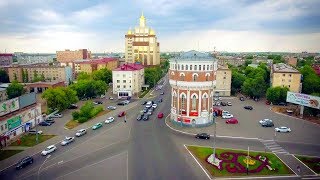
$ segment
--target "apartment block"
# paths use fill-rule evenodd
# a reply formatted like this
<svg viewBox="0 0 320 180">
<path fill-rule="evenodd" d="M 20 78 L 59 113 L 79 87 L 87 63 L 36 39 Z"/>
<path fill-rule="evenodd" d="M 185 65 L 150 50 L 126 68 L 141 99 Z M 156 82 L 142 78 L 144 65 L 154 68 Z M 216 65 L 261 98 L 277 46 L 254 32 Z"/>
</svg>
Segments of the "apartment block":
<svg viewBox="0 0 320 180">
<path fill-rule="evenodd" d="M 13 54 L 1 53 L 0 56 L 0 66 L 10 66 L 13 62 Z"/>
<path fill-rule="evenodd" d="M 102 59 L 98 59 L 86 61 L 79 61 L 74 63 L 75 65 L 75 72 L 77 73 L 82 72 L 91 73 L 96 70 L 99 70 L 105 68 L 111 70 L 115 69 L 119 66 L 118 65 L 119 62 L 117 58 L 104 58 Z"/>
<path fill-rule="evenodd" d="M 298 93 L 301 89 L 301 76 L 300 72 L 289 65 L 283 63 L 279 63 L 277 64 L 273 64 L 270 75 L 271 86 L 274 87 L 278 86 L 283 87 L 288 87 L 290 91 Z"/>
<path fill-rule="evenodd" d="M 215 90 L 214 90 L 216 95 L 223 96 L 230 96 L 231 94 L 231 83 L 232 71 L 228 68 L 227 64 L 226 66 L 218 66 L 218 68 L 216 72 L 216 83 Z"/>
<path fill-rule="evenodd" d="M 81 49 L 73 51 L 67 49 L 64 51 L 56 51 L 57 59 L 58 62 L 63 63 L 67 63 L 72 62 L 76 60 L 85 59 L 90 59 L 91 57 L 91 51 L 89 51 L 86 49 Z"/>
</svg>

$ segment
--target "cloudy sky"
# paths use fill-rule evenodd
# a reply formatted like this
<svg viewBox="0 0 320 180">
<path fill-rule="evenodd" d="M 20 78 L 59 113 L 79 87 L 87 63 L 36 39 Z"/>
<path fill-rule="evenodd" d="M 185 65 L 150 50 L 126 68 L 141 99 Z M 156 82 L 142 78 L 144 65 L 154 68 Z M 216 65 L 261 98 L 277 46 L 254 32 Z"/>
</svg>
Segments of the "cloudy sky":
<svg viewBox="0 0 320 180">
<path fill-rule="evenodd" d="M 43 52 L 53 53 L 57 50 L 87 48 L 94 52 L 124 52 L 124 35 L 130 27 L 138 26 L 138 21 L 142 10 L 147 20 L 147 25 L 155 29 L 160 45 L 161 51 L 177 51 L 194 49 L 204 51 L 209 51 L 216 47 L 217 51 L 249 52 L 253 51 L 320 52 L 320 0 L 195 0 L 62 0 L 0 0 L 0 52 Z"/>
</svg>

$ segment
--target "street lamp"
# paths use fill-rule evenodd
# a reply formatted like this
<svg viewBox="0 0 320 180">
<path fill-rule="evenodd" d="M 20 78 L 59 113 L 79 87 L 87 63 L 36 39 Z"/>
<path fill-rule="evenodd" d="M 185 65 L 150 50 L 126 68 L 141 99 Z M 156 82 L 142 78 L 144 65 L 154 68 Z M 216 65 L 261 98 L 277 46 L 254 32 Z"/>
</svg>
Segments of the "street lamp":
<svg viewBox="0 0 320 180">
<path fill-rule="evenodd" d="M 37 117 L 36 119 L 37 115 L 36 112 L 36 108 L 33 109 L 34 113 L 34 117 L 36 129 L 36 142 L 38 145 L 38 128 Z"/>
<path fill-rule="evenodd" d="M 39 178 L 40 172 L 42 167 L 45 163 L 51 156 L 50 154 L 49 154 L 39 168 L 37 175 L 37 180 L 39 180 Z"/>
</svg>

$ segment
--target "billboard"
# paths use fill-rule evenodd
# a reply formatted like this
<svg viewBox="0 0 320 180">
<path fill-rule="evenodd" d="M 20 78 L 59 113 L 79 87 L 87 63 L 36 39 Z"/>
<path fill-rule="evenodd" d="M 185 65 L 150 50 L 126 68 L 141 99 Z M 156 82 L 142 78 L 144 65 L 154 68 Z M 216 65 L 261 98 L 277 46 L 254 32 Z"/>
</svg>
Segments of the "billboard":
<svg viewBox="0 0 320 180">
<path fill-rule="evenodd" d="M 320 97 L 314 96 L 309 95 L 305 94 L 290 92 L 288 90 L 287 94 L 287 98 L 286 101 L 292 103 L 301 105 L 317 109 L 320 109 Z"/>
<path fill-rule="evenodd" d="M 15 128 L 19 126 L 20 124 L 21 126 L 21 117 L 19 116 L 15 116 L 17 117 L 14 117 L 10 119 L 7 121 L 8 125 L 8 129 L 10 130 Z"/>
<path fill-rule="evenodd" d="M 26 94 L 25 94 L 19 97 L 19 108 L 21 109 L 25 107 L 36 103 L 36 93 L 34 92 Z"/>
<path fill-rule="evenodd" d="M 0 103 L 0 116 L 2 116 L 14 111 L 19 110 L 19 98 L 17 97 L 18 98 L 14 98 Z"/>
</svg>

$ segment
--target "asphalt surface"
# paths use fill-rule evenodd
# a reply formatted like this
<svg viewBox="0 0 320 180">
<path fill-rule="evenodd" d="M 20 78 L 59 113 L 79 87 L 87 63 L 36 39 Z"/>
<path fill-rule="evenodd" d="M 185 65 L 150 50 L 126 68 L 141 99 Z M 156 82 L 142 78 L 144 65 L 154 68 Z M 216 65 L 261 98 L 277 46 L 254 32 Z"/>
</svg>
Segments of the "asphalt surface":
<svg viewBox="0 0 320 180">
<path fill-rule="evenodd" d="M 74 130 L 51 130 L 58 132 L 63 136 L 70 135 L 74 135 L 76 130 L 84 127 L 88 127 L 88 133 L 80 138 L 76 138 L 74 142 L 64 147 L 57 143 L 58 149 L 48 159 L 35 152 L 33 164 L 21 170 L 17 171 L 12 166 L 0 172 L 0 179 L 69 179 L 127 179 L 133 180 L 140 179 L 209 179 L 203 171 L 190 155 L 183 145 L 213 146 L 213 137 L 209 140 L 202 140 L 196 139 L 191 135 L 183 134 L 172 130 L 167 127 L 165 123 L 165 118 L 157 119 L 157 112 L 163 112 L 166 117 L 170 112 L 170 87 L 167 83 L 162 90 L 152 92 L 153 97 L 145 96 L 152 101 L 162 97 L 164 101 L 160 103 L 151 117 L 148 121 L 137 121 L 136 118 L 139 112 L 144 106 L 140 103 L 147 99 L 139 101 L 134 101 L 128 105 L 119 107 L 115 111 L 84 124 Z M 250 150 L 271 152 L 262 141 L 255 139 L 245 139 L 218 137 L 216 140 L 216 148 L 246 149 L 250 146 Z M 294 154 L 315 154 L 320 151 L 319 146 L 308 143 L 305 144 L 297 142 L 289 137 L 280 142 L 276 141 L 270 143 L 276 143 L 289 153 Z M 109 116 L 115 116 L 115 122 L 107 125 L 103 123 L 103 127 L 94 131 L 89 128 L 96 122 L 102 122 Z M 291 155 L 283 155 L 293 168 L 296 164 Z M 119 118 L 115 115 L 124 110 L 127 112 L 126 123 L 124 121 L 124 117 Z M 297 179 L 300 177 L 288 177 L 288 179 Z M 165 95 L 159 95 L 161 91 L 165 91 Z M 246 131 L 240 128 L 236 129 L 240 131 Z M 59 143 L 62 139 L 55 142 Z"/>
</svg>

